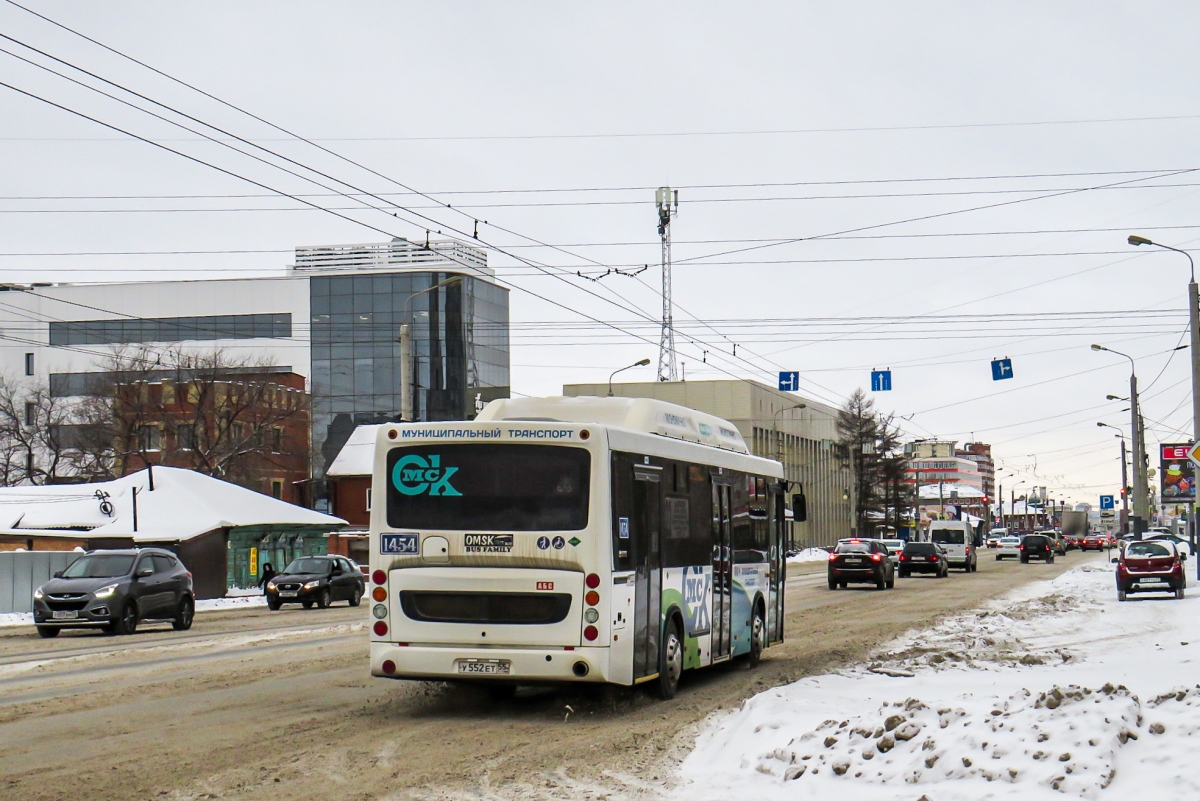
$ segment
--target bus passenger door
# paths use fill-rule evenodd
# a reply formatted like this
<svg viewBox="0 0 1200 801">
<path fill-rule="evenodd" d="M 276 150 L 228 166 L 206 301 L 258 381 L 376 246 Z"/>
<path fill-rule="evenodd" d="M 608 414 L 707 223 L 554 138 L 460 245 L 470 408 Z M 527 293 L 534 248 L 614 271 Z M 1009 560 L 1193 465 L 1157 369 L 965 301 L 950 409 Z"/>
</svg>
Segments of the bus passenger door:
<svg viewBox="0 0 1200 801">
<path fill-rule="evenodd" d="M 661 468 L 648 465 L 635 465 L 631 517 L 635 578 L 634 624 L 634 679 L 655 675 L 658 671 L 661 608 L 660 531 L 661 509 L 660 480 Z"/>
<path fill-rule="evenodd" d="M 731 486 L 714 475 L 712 489 L 712 571 L 713 575 L 712 626 L 712 661 L 717 661 L 730 657 L 732 616 L 732 566 L 733 558 L 731 538 Z"/>
<path fill-rule="evenodd" d="M 786 579 L 786 539 L 783 533 L 786 525 L 785 518 L 785 492 L 782 488 L 773 490 L 770 495 L 770 556 L 772 564 L 770 586 L 771 620 L 769 626 L 769 642 L 782 642 L 784 636 L 785 591 Z"/>
</svg>

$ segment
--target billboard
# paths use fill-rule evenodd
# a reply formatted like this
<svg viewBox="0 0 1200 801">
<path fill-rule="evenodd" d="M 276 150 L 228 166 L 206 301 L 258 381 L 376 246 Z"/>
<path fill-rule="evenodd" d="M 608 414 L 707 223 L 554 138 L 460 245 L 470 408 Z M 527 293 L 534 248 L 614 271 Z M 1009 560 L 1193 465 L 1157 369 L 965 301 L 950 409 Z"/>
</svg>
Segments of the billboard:
<svg viewBox="0 0 1200 801">
<path fill-rule="evenodd" d="M 1196 502 L 1196 481 L 1195 468 L 1188 458 L 1191 443 L 1183 444 L 1164 444 L 1160 446 L 1161 468 L 1160 474 L 1161 490 L 1161 500 L 1163 504 L 1185 503 L 1191 504 Z"/>
</svg>

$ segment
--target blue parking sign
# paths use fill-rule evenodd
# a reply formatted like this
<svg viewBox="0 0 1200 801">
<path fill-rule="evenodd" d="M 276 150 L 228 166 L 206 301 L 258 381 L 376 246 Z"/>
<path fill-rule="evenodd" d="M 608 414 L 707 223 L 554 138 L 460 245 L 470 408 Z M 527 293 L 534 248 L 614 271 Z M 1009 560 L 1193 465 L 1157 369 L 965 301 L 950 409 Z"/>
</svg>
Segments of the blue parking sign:
<svg viewBox="0 0 1200 801">
<path fill-rule="evenodd" d="M 1100 498 L 1100 510 L 1111 510 L 1115 508 L 1115 496 L 1111 495 L 1102 495 Z"/>
</svg>

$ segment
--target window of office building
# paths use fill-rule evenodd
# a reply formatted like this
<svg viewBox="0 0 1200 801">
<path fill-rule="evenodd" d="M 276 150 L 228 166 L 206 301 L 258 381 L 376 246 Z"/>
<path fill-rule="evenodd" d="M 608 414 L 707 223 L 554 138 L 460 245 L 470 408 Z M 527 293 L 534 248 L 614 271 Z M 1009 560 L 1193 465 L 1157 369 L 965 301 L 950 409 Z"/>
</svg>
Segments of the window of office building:
<svg viewBox="0 0 1200 801">
<path fill-rule="evenodd" d="M 193 317 L 145 318 L 50 322 L 50 345 L 57 346 L 210 340 L 264 338 L 286 338 L 292 336 L 292 322 L 290 313 L 228 315 Z M 28 354 L 27 364 L 32 362 Z"/>
</svg>

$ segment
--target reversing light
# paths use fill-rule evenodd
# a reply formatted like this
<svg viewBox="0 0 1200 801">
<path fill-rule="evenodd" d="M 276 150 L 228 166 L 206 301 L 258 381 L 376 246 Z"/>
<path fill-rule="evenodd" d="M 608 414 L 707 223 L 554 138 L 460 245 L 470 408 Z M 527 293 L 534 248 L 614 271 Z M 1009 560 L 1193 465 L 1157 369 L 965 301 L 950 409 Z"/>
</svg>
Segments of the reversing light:
<svg viewBox="0 0 1200 801">
<path fill-rule="evenodd" d="M 587 592 L 585 596 L 585 602 L 590 606 L 596 606 L 599 602 L 600 598 L 599 593 L 593 590 Z"/>
<path fill-rule="evenodd" d="M 375 584 L 380 585 L 384 584 L 386 581 L 386 573 L 382 570 L 375 570 L 372 575 L 372 580 Z"/>
<path fill-rule="evenodd" d="M 380 620 L 375 623 L 373 627 L 373 633 L 377 636 L 381 637 L 387 634 L 388 630 L 388 626 L 384 621 Z"/>
<path fill-rule="evenodd" d="M 583 634 L 585 639 L 589 641 L 595 641 L 598 636 L 598 630 L 594 625 L 589 625 L 585 627 Z"/>
<path fill-rule="evenodd" d="M 598 611 L 594 608 L 590 608 L 584 611 L 584 618 L 587 623 L 593 623 L 597 622 L 599 615 Z"/>
<path fill-rule="evenodd" d="M 600 575 L 592 573 L 594 574 L 588 574 L 585 580 L 586 586 L 591 589 L 596 589 L 600 584 Z"/>
<path fill-rule="evenodd" d="M 381 602 L 385 600 L 387 596 L 386 590 L 382 587 L 375 587 L 372 592 L 372 599 L 377 602 Z"/>
<path fill-rule="evenodd" d="M 387 617 L 387 607 L 382 604 L 376 604 L 372 609 L 372 613 L 374 617 L 381 620 Z"/>
</svg>

